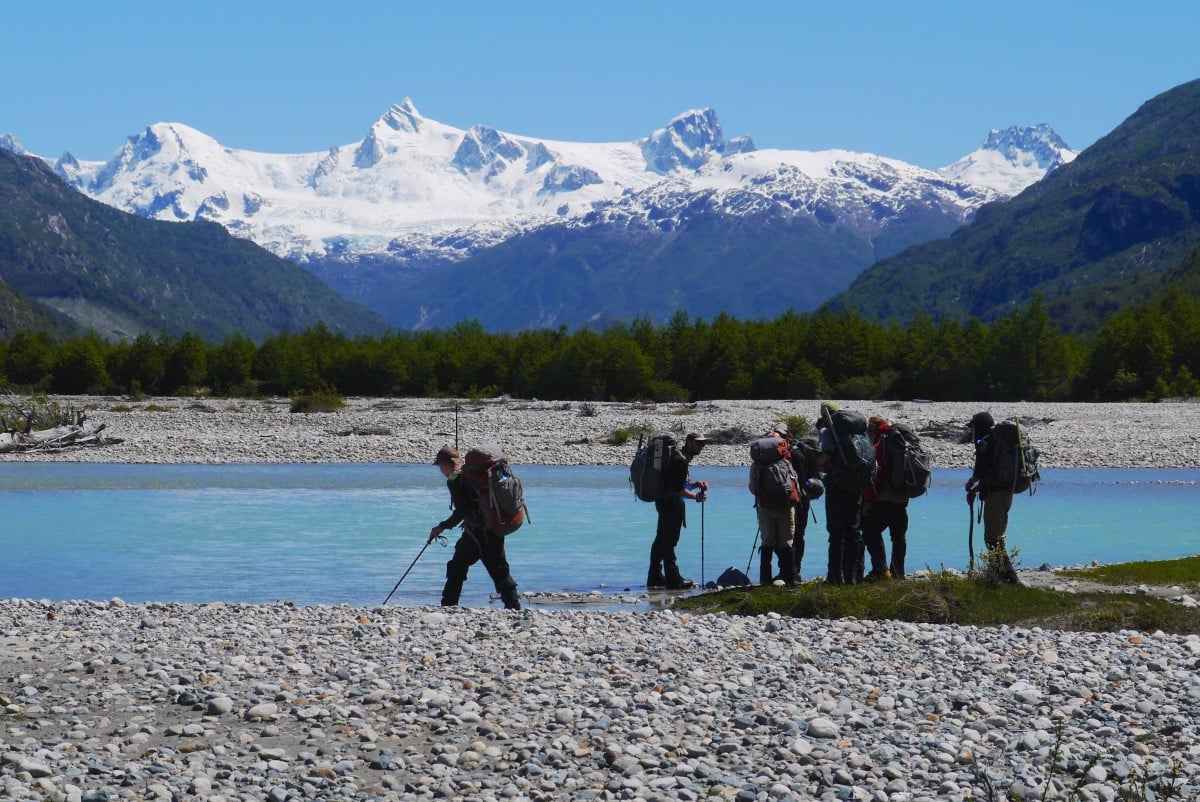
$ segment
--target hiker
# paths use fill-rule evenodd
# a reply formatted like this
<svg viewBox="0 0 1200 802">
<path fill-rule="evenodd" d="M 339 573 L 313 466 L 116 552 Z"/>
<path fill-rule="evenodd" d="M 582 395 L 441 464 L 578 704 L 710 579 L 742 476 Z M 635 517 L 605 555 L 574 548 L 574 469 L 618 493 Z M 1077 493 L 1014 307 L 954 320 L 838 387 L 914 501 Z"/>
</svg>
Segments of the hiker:
<svg viewBox="0 0 1200 802">
<path fill-rule="evenodd" d="M 819 465 L 826 473 L 824 498 L 829 540 L 826 582 L 833 585 L 852 585 L 857 582 L 861 571 L 861 552 L 860 511 L 863 492 L 875 476 L 874 450 L 866 436 L 866 420 L 861 413 L 851 410 L 841 410 L 834 401 L 822 401 L 820 408 L 818 430 L 821 453 L 818 459 Z"/>
<path fill-rule="evenodd" d="M 820 478 L 820 469 L 818 465 L 820 449 L 817 439 L 810 435 L 796 437 L 786 423 L 781 423 L 773 430 L 788 440 L 793 468 L 796 472 L 800 486 L 800 501 L 795 507 L 792 559 L 794 570 L 794 579 L 797 584 L 802 580 L 801 570 L 805 551 L 805 538 L 813 501 L 820 499 L 824 491 L 824 486 Z"/>
<path fill-rule="evenodd" d="M 662 474 L 664 495 L 654 501 L 658 517 L 656 535 L 650 550 L 650 564 L 647 580 L 647 588 L 690 589 L 695 587 L 695 582 L 681 575 L 677 563 L 675 550 L 686 522 L 684 499 L 690 499 L 700 502 L 706 501 L 708 485 L 705 481 L 691 481 L 689 470 L 691 460 L 701 452 L 708 439 L 700 432 L 687 433 L 683 446 L 671 448 Z"/>
<path fill-rule="evenodd" d="M 782 431 L 777 427 L 751 443 L 751 462 L 749 474 L 749 490 L 754 495 L 759 534 L 761 535 L 759 584 L 764 586 L 773 584 L 772 557 L 778 558 L 780 582 L 789 586 L 795 586 L 794 548 L 795 508 L 802 498 L 798 477 L 791 459 L 791 452 L 785 424 Z"/>
<path fill-rule="evenodd" d="M 982 517 L 984 525 L 984 536 L 989 565 L 1003 582 L 1019 585 L 1020 581 L 1007 552 L 1005 543 L 1008 518 L 1014 496 L 1013 485 L 996 482 L 995 468 L 997 461 L 997 444 L 994 434 L 995 423 L 992 415 L 985 411 L 974 414 L 968 426 L 967 438 L 975 443 L 975 455 L 972 474 L 965 484 L 968 501 L 974 510 L 974 500 L 977 495 L 982 503 Z"/>
<path fill-rule="evenodd" d="M 521 610 L 516 583 L 511 576 L 505 552 L 504 536 L 489 531 L 477 498 L 477 491 L 462 473 L 462 461 L 457 451 L 449 446 L 443 446 L 437 453 L 433 464 L 438 467 L 445 478 L 451 499 L 451 515 L 431 529 L 428 543 L 439 538 L 443 532 L 461 524 L 464 531 L 455 546 L 452 557 L 447 563 L 446 578 L 441 601 L 442 606 L 457 605 L 469 568 L 477 562 L 482 561 L 506 609 Z"/>
<path fill-rule="evenodd" d="M 868 434 L 875 449 L 877 468 L 875 479 L 864 492 L 862 506 L 862 537 L 871 561 L 871 571 L 863 578 L 869 582 L 905 578 L 904 563 L 906 549 L 906 534 L 908 527 L 908 496 L 893 488 L 891 481 L 895 457 L 886 447 L 887 437 L 892 428 L 891 422 L 879 415 L 868 418 Z M 882 537 L 883 529 L 889 530 L 892 547 L 892 557 L 889 565 Z"/>
</svg>

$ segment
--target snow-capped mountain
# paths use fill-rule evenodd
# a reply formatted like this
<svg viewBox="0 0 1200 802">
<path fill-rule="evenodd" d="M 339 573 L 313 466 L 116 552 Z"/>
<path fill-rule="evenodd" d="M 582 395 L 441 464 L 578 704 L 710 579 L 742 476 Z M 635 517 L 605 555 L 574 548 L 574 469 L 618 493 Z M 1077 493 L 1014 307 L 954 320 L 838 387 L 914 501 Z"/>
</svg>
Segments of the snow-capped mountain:
<svg viewBox="0 0 1200 802">
<path fill-rule="evenodd" d="M 1013 197 L 1054 169 L 1075 159 L 1079 152 L 1070 149 L 1047 123 L 1026 127 L 1013 127 L 1003 130 L 992 129 L 978 149 L 949 165 L 941 168 L 936 172 L 952 180 L 991 187 L 1006 197 Z"/>
<path fill-rule="evenodd" d="M 844 287 L 858 270 L 917 241 L 948 234 L 986 202 L 1007 198 L 1074 156 L 1048 126 L 992 132 L 980 150 L 937 172 L 879 155 L 841 151 L 757 150 L 749 136 L 727 140 L 712 108 L 686 112 L 640 140 L 612 143 L 581 143 L 536 139 L 477 125 L 466 131 L 423 117 L 408 98 L 381 116 L 359 141 L 308 154 L 268 154 L 228 148 L 201 132 L 179 123 L 158 123 L 131 137 L 107 162 L 81 162 L 67 153 L 50 164 L 65 181 L 93 198 L 137 215 L 172 221 L 209 220 L 313 270 L 340 292 L 362 301 L 404 327 L 429 323 L 430 311 L 398 313 L 393 275 L 475 259 L 505 243 L 507 251 L 541 231 L 540 243 L 601 228 L 609 239 L 621 227 L 640 239 L 686 230 L 698 237 L 697 221 L 719 221 L 720 230 L 780 222 L 803 225 L 836 243 L 840 261 L 830 272 Z M 533 319 L 539 324 L 563 322 L 556 312 L 542 308 Z M 676 293 L 674 304 L 696 310 L 697 304 Z M 15 138 L 6 137 L 0 147 L 19 148 Z M 809 255 L 805 270 L 823 269 Z M 405 293 L 423 292 L 423 287 L 405 286 Z M 608 309 L 583 319 L 619 313 Z"/>
</svg>

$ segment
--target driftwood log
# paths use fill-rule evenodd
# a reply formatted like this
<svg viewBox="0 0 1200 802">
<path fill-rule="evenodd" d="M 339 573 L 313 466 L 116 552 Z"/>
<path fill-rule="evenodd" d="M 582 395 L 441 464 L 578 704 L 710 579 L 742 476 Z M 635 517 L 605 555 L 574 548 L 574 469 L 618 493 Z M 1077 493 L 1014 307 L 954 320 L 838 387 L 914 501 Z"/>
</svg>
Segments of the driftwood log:
<svg viewBox="0 0 1200 802">
<path fill-rule="evenodd" d="M 101 435 L 107 424 L 95 424 L 87 421 L 76 425 L 64 425 L 38 431 L 31 431 L 26 433 L 13 431 L 0 432 L 0 453 L 60 450 L 66 448 L 111 445 L 122 441 Z"/>
</svg>

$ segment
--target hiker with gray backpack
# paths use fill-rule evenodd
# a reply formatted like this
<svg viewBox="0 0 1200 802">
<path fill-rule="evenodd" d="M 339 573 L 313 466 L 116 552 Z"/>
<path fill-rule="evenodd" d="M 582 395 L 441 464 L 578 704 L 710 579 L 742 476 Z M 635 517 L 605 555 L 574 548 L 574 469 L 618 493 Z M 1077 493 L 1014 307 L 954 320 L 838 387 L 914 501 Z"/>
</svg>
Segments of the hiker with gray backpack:
<svg viewBox="0 0 1200 802">
<path fill-rule="evenodd" d="M 823 401 L 820 406 L 819 437 L 821 452 L 819 462 L 826 474 L 824 497 L 829 544 L 826 583 L 833 585 L 854 585 L 859 579 L 862 559 L 860 523 L 860 513 L 863 493 L 874 479 L 876 472 L 875 451 L 868 438 L 866 418 L 855 410 L 841 410 L 835 402 Z"/>
<path fill-rule="evenodd" d="M 630 481 L 637 499 L 655 503 L 658 519 L 655 538 L 651 546 L 647 585 L 648 589 L 688 590 L 695 587 L 695 583 L 681 574 L 677 563 L 676 550 L 686 519 L 685 498 L 702 503 L 707 499 L 707 482 L 691 480 L 689 472 L 692 459 L 699 454 L 707 442 L 707 438 L 699 432 L 687 433 L 682 447 L 670 433 L 655 434 L 644 446 L 640 444 L 630 467 Z"/>
<path fill-rule="evenodd" d="M 1016 586 L 1021 584 L 1006 548 L 1006 536 L 1010 509 L 1015 494 L 1027 491 L 1032 495 L 1040 475 L 1037 467 L 1038 451 L 1030 445 L 1023 429 L 1016 422 L 1004 421 L 997 424 L 990 413 L 984 411 L 973 416 L 964 435 L 964 442 L 974 442 L 975 455 L 972 473 L 965 486 L 974 522 L 974 502 L 977 495 L 982 502 L 981 518 L 984 524 L 984 535 L 989 570 L 1002 581 Z"/>
<path fill-rule="evenodd" d="M 773 584 L 772 557 L 778 558 L 781 582 L 789 586 L 796 585 L 793 542 L 796 525 L 796 508 L 802 497 L 799 477 L 792 462 L 789 441 L 777 431 L 772 431 L 750 443 L 749 491 L 755 496 L 755 507 L 762 544 L 760 550 L 760 586 Z"/>
</svg>

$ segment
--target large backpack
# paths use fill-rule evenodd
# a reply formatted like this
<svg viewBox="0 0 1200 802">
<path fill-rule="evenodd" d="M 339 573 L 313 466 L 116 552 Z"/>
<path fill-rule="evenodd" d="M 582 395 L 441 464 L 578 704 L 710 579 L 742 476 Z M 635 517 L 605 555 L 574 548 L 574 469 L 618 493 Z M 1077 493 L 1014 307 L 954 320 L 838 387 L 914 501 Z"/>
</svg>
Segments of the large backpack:
<svg viewBox="0 0 1200 802">
<path fill-rule="evenodd" d="M 799 503 L 800 499 L 799 481 L 790 457 L 790 451 L 787 441 L 782 438 L 773 436 L 765 436 L 752 442 L 750 448 L 752 463 L 750 467 L 749 488 L 756 497 L 758 503 L 765 507 L 780 508 Z"/>
<path fill-rule="evenodd" d="M 674 436 L 669 433 L 660 433 L 652 436 L 644 445 L 640 442 L 630 467 L 630 481 L 636 498 L 642 501 L 651 502 L 663 500 L 669 495 L 665 480 L 665 475 L 668 465 L 680 448 Z"/>
<path fill-rule="evenodd" d="M 821 451 L 818 439 L 810 434 L 793 440 L 791 444 L 791 460 L 797 474 L 804 495 L 811 500 L 819 498 L 823 490 L 823 486 L 820 481 L 819 459 Z"/>
<path fill-rule="evenodd" d="M 488 530 L 496 534 L 505 535 L 515 532 L 526 520 L 528 513 L 523 497 L 523 489 L 521 481 L 513 471 L 504 448 L 495 443 L 489 443 L 471 449 L 464 455 L 462 473 L 474 490 L 481 514 Z"/>
<path fill-rule="evenodd" d="M 902 423 L 893 423 L 884 437 L 885 464 L 889 467 L 890 475 L 885 477 L 886 487 L 890 490 L 911 499 L 925 494 L 931 483 L 931 459 L 921 445 L 919 437 L 910 427 Z"/>
<path fill-rule="evenodd" d="M 829 472 L 829 480 L 835 486 L 850 493 L 860 493 L 873 483 L 877 468 L 874 448 L 866 434 L 867 428 L 866 418 L 859 412 L 852 410 L 840 410 L 832 414 L 830 420 L 837 445 Z"/>
<path fill-rule="evenodd" d="M 1039 454 L 1038 450 L 1030 445 L 1024 429 L 1017 422 L 1003 421 L 995 424 L 990 434 L 993 444 L 993 455 L 991 484 L 997 488 L 1010 489 L 1015 493 L 1028 491 L 1033 494 L 1036 483 L 1041 479 L 1037 464 Z"/>
</svg>

